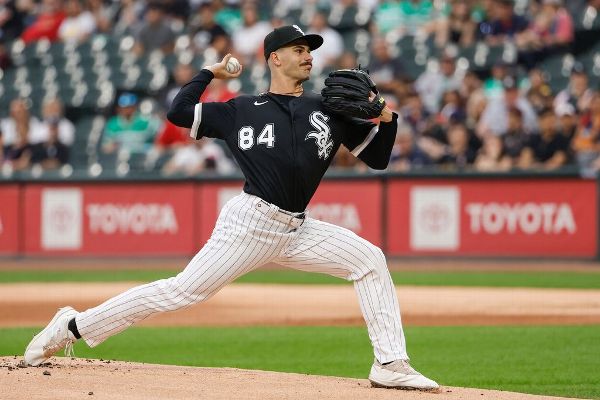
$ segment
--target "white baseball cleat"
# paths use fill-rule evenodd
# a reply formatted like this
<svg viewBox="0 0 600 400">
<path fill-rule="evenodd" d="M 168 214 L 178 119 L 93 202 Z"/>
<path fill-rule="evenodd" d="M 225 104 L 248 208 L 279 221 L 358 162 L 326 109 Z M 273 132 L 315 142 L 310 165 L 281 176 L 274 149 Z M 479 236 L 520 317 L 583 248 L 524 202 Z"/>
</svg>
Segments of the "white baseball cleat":
<svg viewBox="0 0 600 400">
<path fill-rule="evenodd" d="M 383 366 L 379 361 L 375 360 L 369 375 L 369 379 L 373 387 L 391 388 L 398 389 L 414 390 L 433 391 L 439 389 L 439 385 L 434 381 L 424 376 L 412 368 L 407 360 L 397 360 Z"/>
<path fill-rule="evenodd" d="M 78 314 L 72 307 L 65 307 L 58 310 L 58 311 L 48 325 L 39 333 L 34 337 L 25 350 L 24 358 L 26 363 L 31 366 L 37 366 L 47 360 L 60 350 L 65 348 L 65 355 L 70 356 L 72 353 L 72 345 L 77 340 L 73 334 L 68 329 L 68 322 Z"/>
</svg>

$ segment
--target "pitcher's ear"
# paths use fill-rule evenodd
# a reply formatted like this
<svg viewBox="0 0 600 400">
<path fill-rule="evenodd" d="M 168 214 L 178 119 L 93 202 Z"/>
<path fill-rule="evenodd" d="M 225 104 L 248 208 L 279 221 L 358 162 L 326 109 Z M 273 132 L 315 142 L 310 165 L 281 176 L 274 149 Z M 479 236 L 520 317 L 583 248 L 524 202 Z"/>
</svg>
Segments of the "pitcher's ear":
<svg viewBox="0 0 600 400">
<path fill-rule="evenodd" d="M 270 54 L 272 54 L 272 59 L 274 64 L 278 66 L 282 65 L 281 64 L 281 60 L 279 58 L 277 53 L 275 52 L 274 52 Z"/>
</svg>

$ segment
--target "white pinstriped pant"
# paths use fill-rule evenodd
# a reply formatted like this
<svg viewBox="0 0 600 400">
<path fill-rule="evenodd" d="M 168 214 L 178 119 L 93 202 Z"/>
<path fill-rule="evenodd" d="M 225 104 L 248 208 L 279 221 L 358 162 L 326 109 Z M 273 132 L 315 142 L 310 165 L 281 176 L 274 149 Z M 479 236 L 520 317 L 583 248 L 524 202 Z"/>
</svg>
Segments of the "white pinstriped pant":
<svg viewBox="0 0 600 400">
<path fill-rule="evenodd" d="M 174 277 L 135 287 L 95 307 L 78 314 L 76 320 L 78 330 L 87 344 L 93 347 L 137 322 L 159 312 L 174 311 L 206 300 L 236 278 L 269 262 L 304 271 L 323 273 L 353 281 L 374 350 L 375 357 L 383 363 L 401 359 L 408 359 L 397 297 L 386 263 L 385 257 L 380 249 L 347 229 L 307 217 L 300 226 L 288 224 L 274 218 L 279 209 L 255 196 L 243 193 L 230 200 L 222 209 L 211 237 L 203 248 L 196 254 L 183 271 Z"/>
</svg>

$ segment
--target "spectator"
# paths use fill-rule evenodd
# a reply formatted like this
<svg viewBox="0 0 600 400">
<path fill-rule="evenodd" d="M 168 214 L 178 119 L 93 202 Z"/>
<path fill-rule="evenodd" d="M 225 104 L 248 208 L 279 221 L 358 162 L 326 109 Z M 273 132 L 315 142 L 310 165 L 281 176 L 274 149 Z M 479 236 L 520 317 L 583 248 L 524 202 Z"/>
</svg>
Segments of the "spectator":
<svg viewBox="0 0 600 400">
<path fill-rule="evenodd" d="M 213 6 L 211 3 L 203 3 L 198 9 L 197 13 L 191 22 L 193 32 L 192 39 L 194 46 L 197 51 L 203 51 L 209 47 L 214 45 L 215 41 L 220 37 L 228 37 L 227 33 L 222 26 L 215 22 L 215 14 Z"/>
<path fill-rule="evenodd" d="M 442 100 L 442 105 L 439 113 L 438 114 L 438 123 L 445 124 L 449 123 L 450 121 L 461 122 L 465 122 L 466 118 L 466 112 L 464 102 L 458 90 L 451 90 L 444 93 Z"/>
<path fill-rule="evenodd" d="M 521 154 L 528 142 L 529 136 L 525 131 L 523 125 L 523 118 L 522 113 L 517 107 L 511 107 L 508 112 L 508 130 L 501 136 L 503 144 L 504 153 L 508 158 L 512 167 L 518 167 L 521 159 Z"/>
<path fill-rule="evenodd" d="M 262 59 L 262 50 L 263 40 L 266 35 L 273 30 L 269 22 L 259 20 L 258 12 L 255 4 L 251 3 L 245 3 L 242 9 L 243 26 L 233 32 L 232 39 L 234 51 L 242 57 L 241 62 L 248 63 L 255 59 Z"/>
<path fill-rule="evenodd" d="M 452 0 L 450 4 L 450 13 L 447 17 L 440 20 L 436 27 L 436 44 L 439 48 L 443 48 L 448 44 L 457 45 L 463 47 L 470 47 L 474 42 L 476 29 L 477 27 L 475 22 L 471 17 L 471 5 L 469 0 Z"/>
<path fill-rule="evenodd" d="M 184 26 L 187 22 L 187 20 L 191 13 L 191 9 L 189 0 L 161 0 L 161 4 L 166 13 L 168 17 L 173 23 L 174 29 L 178 31 L 182 30 Z"/>
<path fill-rule="evenodd" d="M 516 81 L 512 78 L 507 78 L 504 82 L 504 86 L 505 92 L 503 97 L 490 99 L 484 111 L 478 124 L 477 131 L 478 135 L 482 137 L 488 134 L 501 135 L 507 131 L 508 127 L 508 111 L 511 107 L 515 107 L 519 109 L 523 116 L 523 127 L 528 134 L 537 131 L 537 117 L 533 108 L 527 99 L 520 94 Z"/>
<path fill-rule="evenodd" d="M 34 22 L 22 33 L 21 37 L 25 43 L 30 43 L 45 38 L 51 41 L 56 41 L 58 38 L 58 33 L 60 26 L 65 18 L 65 14 L 62 8 L 62 0 L 42 0 L 41 11 Z"/>
<path fill-rule="evenodd" d="M 116 4 L 109 5 L 105 4 L 103 0 L 88 0 L 88 4 L 89 10 L 93 16 L 97 32 L 108 34 L 112 34 L 112 21 L 116 18 L 117 8 Z"/>
<path fill-rule="evenodd" d="M 169 54 L 173 51 L 174 45 L 175 35 L 169 24 L 162 5 L 156 2 L 152 2 L 148 4 L 148 8 L 144 17 L 144 20 L 138 28 L 135 36 L 136 42 L 134 48 L 135 53 L 140 55 L 146 52 L 151 52 L 155 50 L 160 50 L 165 54 Z"/>
<path fill-rule="evenodd" d="M 11 144 L 6 147 L 5 154 L 6 161 L 11 166 L 13 171 L 19 171 L 28 169 L 31 165 L 32 149 L 33 146 L 29 143 L 27 130 L 20 127 L 16 132 L 16 136 Z"/>
<path fill-rule="evenodd" d="M 344 48 L 342 37 L 339 33 L 327 25 L 327 20 L 325 16 L 322 12 L 316 12 L 313 16 L 310 26 L 308 29 L 307 33 L 321 35 L 324 39 L 323 45 L 314 51 L 313 66 L 317 71 L 321 71 L 325 68 L 333 66 L 336 62 L 343 52 Z"/>
<path fill-rule="evenodd" d="M 528 89 L 526 95 L 527 98 L 537 113 L 544 109 L 552 106 L 553 99 L 552 95 L 552 91 L 545 78 L 542 70 L 538 68 L 534 68 L 529 71 L 528 77 Z"/>
<path fill-rule="evenodd" d="M 137 110 L 137 96 L 131 93 L 124 93 L 119 96 L 118 103 L 117 114 L 109 119 L 106 125 L 103 140 L 102 148 L 104 153 L 114 153 L 117 151 L 123 151 L 129 153 L 145 153 L 152 145 L 157 129 L 157 124 L 155 120 L 141 115 Z"/>
<path fill-rule="evenodd" d="M 66 0 L 65 7 L 66 17 L 62 22 L 59 28 L 58 35 L 62 41 L 67 42 L 80 43 L 86 41 L 95 30 L 96 28 L 96 21 L 93 14 L 89 10 L 84 10 L 80 0 Z"/>
<path fill-rule="evenodd" d="M 228 36 L 221 35 L 216 37 L 212 44 L 207 51 L 210 55 L 211 52 L 216 59 L 222 59 L 227 53 L 231 53 L 233 51 L 231 38 L 232 37 Z"/>
<path fill-rule="evenodd" d="M 443 94 L 447 91 L 460 89 L 464 75 L 464 71 L 457 69 L 454 58 L 444 54 L 440 61 L 439 68 L 429 68 L 419 77 L 415 83 L 415 88 L 422 99 L 426 109 L 433 114 L 438 112 Z"/>
<path fill-rule="evenodd" d="M 374 34 L 378 33 L 384 36 L 402 26 L 401 0 L 383 0 L 377 7 L 374 13 L 374 27 L 376 30 Z"/>
<path fill-rule="evenodd" d="M 401 0 L 399 4 L 399 25 L 396 25 L 396 30 L 403 35 L 412 35 L 423 34 L 427 35 L 434 31 L 436 26 L 436 17 L 433 2 L 429 0 Z"/>
<path fill-rule="evenodd" d="M 154 147 L 148 152 L 146 160 L 146 166 L 150 169 L 163 154 L 167 151 L 173 150 L 177 152 L 182 145 L 187 145 L 189 134 L 189 129 L 176 126 L 166 119 L 154 142 Z M 226 81 L 214 79 L 208 86 L 200 98 L 199 102 L 225 102 L 237 96 L 237 93 L 232 92 L 228 89 Z M 184 64 L 179 64 L 175 72 L 176 80 L 181 86 L 191 80 L 194 74 L 194 70 L 190 65 Z M 167 109 L 180 87 L 174 87 L 169 92 L 167 96 L 168 100 Z M 177 157 L 186 157 L 193 152 L 189 149 Z M 173 157 L 174 161 L 170 168 L 179 162 Z"/>
<path fill-rule="evenodd" d="M 48 140 L 42 143 L 32 146 L 31 151 L 31 162 L 34 164 L 40 164 L 45 170 L 56 169 L 68 163 L 69 157 L 69 147 L 59 139 L 59 120 L 48 121 L 49 136 Z"/>
<path fill-rule="evenodd" d="M 18 7 L 18 1 L 12 0 L 0 2 L 0 39 L 7 42 L 12 41 L 19 37 L 25 28 L 25 17 L 26 13 Z"/>
<path fill-rule="evenodd" d="M 402 80 L 406 78 L 405 69 L 399 57 L 392 57 L 389 51 L 387 43 L 383 38 L 375 37 L 372 42 L 371 47 L 371 54 L 370 61 L 368 68 L 371 77 L 376 83 L 379 90 L 385 93 L 395 93 L 402 85 Z"/>
<path fill-rule="evenodd" d="M 186 83 L 190 82 L 196 73 L 196 71 L 191 64 L 178 63 L 175 67 L 173 71 L 173 76 L 174 82 L 166 90 L 166 94 L 164 100 L 164 105 L 167 110 L 169 108 L 174 98 L 179 91 Z"/>
<path fill-rule="evenodd" d="M 21 141 L 21 145 L 30 142 L 30 138 L 35 138 L 35 133 L 40 131 L 42 128 L 40 121 L 35 117 L 30 115 L 27 101 L 23 99 L 14 99 L 10 104 L 10 110 L 9 117 L 4 119 L 0 123 L 0 129 L 3 133 L 5 146 L 11 146 L 17 141 L 19 137 L 24 135 L 26 139 L 25 142 Z"/>
<path fill-rule="evenodd" d="M 402 0 L 398 1 L 386 1 L 382 2 L 375 12 L 375 23 L 379 33 L 386 34 L 393 31 L 401 36 L 407 35 L 412 36 L 421 34 L 426 36 L 435 31 L 437 24 L 437 16 L 432 1 L 428 0 Z"/>
<path fill-rule="evenodd" d="M 494 14 L 493 10 L 494 4 L 493 5 L 494 0 L 476 0 L 472 2 L 472 19 L 476 22 L 477 26 L 477 30 L 476 37 L 482 33 L 479 32 L 481 23 L 490 20 L 490 16 Z"/>
<path fill-rule="evenodd" d="M 358 64 L 356 55 L 352 52 L 346 50 L 337 60 L 336 69 L 348 69 L 355 68 Z M 371 69 L 369 69 L 371 77 L 372 75 L 373 77 Z M 377 79 L 377 83 L 379 86 L 379 82 Z"/>
<path fill-rule="evenodd" d="M 474 164 L 475 169 L 478 171 L 490 172 L 507 171 L 511 168 L 512 162 L 511 158 L 505 153 L 503 141 L 499 136 L 486 136 L 483 140 L 482 145 L 477 154 Z"/>
<path fill-rule="evenodd" d="M 539 168 L 547 170 L 551 170 L 559 168 L 567 164 L 568 160 L 569 144 L 567 139 L 558 132 L 555 115 L 553 109 L 545 109 L 540 116 L 540 128 L 539 135 L 530 135 L 528 143 L 521 154 L 520 166 L 526 168 Z"/>
<path fill-rule="evenodd" d="M 430 113 L 425 108 L 420 96 L 415 92 L 408 93 L 400 110 L 401 117 L 406 123 L 410 125 L 414 132 L 424 132 L 430 129 L 431 125 L 430 118 Z"/>
<path fill-rule="evenodd" d="M 483 90 L 477 90 L 473 92 L 473 93 L 466 97 L 467 98 L 466 109 L 466 123 L 470 130 L 471 129 L 476 130 L 482 115 L 486 109 L 488 104 L 488 100 L 484 94 Z"/>
<path fill-rule="evenodd" d="M 154 143 L 155 147 L 153 157 L 157 158 L 166 150 L 176 148 L 187 143 L 187 139 L 191 129 L 176 126 L 169 121 L 165 120 L 161 130 L 158 134 Z"/>
<path fill-rule="evenodd" d="M 542 0 L 543 7 L 535 16 L 534 20 L 528 29 L 518 36 L 517 40 L 517 44 L 520 50 L 520 57 L 522 62 L 526 67 L 531 68 L 538 64 L 541 60 L 554 53 L 567 50 L 569 44 L 574 40 L 574 28 L 572 18 L 562 5 L 562 0 Z"/>
<path fill-rule="evenodd" d="M 229 174 L 235 170 L 234 165 L 231 160 L 226 157 L 222 148 L 211 139 L 205 137 L 199 140 L 194 140 L 190 138 L 190 143 L 177 149 L 174 155 L 163 168 L 162 172 L 166 175 L 181 174 L 188 176 L 193 176 L 203 172 L 214 172 L 218 174 Z"/>
<path fill-rule="evenodd" d="M 219 80 L 215 79 L 209 84 L 204 92 L 200 98 L 200 102 L 225 102 L 237 96 L 238 93 L 230 91 L 227 84 L 227 81 L 223 80 Z"/>
<path fill-rule="evenodd" d="M 501 98 L 504 94 L 504 88 L 503 84 L 504 80 L 510 76 L 509 73 L 511 69 L 511 66 L 503 61 L 498 61 L 492 66 L 491 71 L 491 76 L 483 82 L 483 89 L 485 94 L 487 98 Z"/>
<path fill-rule="evenodd" d="M 234 32 L 241 28 L 243 23 L 241 13 L 238 7 L 234 7 L 225 5 L 223 0 L 212 0 L 212 4 L 214 8 L 215 12 L 215 22 L 224 28 L 230 35 Z"/>
<path fill-rule="evenodd" d="M 471 166 L 475 160 L 478 151 L 473 147 L 469 132 L 464 124 L 454 124 L 447 130 L 447 139 L 448 145 L 445 152 L 440 159 L 436 160 L 438 164 L 451 168 L 465 169 Z"/>
<path fill-rule="evenodd" d="M 573 105 L 578 114 L 579 113 L 586 111 L 590 103 L 593 96 L 593 91 L 589 86 L 589 81 L 588 76 L 582 64 L 576 63 L 571 73 L 571 74 L 568 86 L 557 94 L 554 101 L 554 107 L 556 111 L 560 105 L 569 103 Z"/>
<path fill-rule="evenodd" d="M 572 145 L 578 165 L 584 176 L 594 177 L 600 169 L 600 93 L 596 93 L 591 102 L 589 111 L 582 115 L 581 122 L 573 139 Z"/>
<path fill-rule="evenodd" d="M 45 100 L 42 106 L 42 115 L 44 119 L 39 129 L 32 133 L 30 137 L 30 141 L 35 144 L 49 141 L 51 134 L 51 130 L 54 129 L 53 125 L 57 125 L 58 133 L 58 140 L 68 146 L 70 146 L 74 143 L 75 135 L 75 128 L 72 122 L 64 117 L 62 101 L 57 98 Z"/>
<path fill-rule="evenodd" d="M 477 91 L 482 90 L 483 84 L 482 80 L 480 78 L 477 73 L 471 70 L 467 70 L 465 73 L 460 90 L 461 95 L 463 98 L 467 98 L 472 94 Z"/>
<path fill-rule="evenodd" d="M 561 133 L 566 137 L 569 142 L 573 139 L 577 130 L 578 121 L 578 117 L 572 104 L 568 103 L 560 105 L 556 110 L 556 114 L 559 119 L 559 124 Z"/>
<path fill-rule="evenodd" d="M 129 33 L 133 33 L 132 31 L 142 23 L 143 19 L 142 15 L 144 10 L 145 2 L 138 0 L 123 0 L 119 2 L 120 6 L 116 14 L 116 20 L 114 28 L 114 33 L 117 35 L 123 35 Z"/>
<path fill-rule="evenodd" d="M 401 171 L 403 172 L 422 168 L 431 165 L 432 163 L 428 156 L 416 144 L 414 134 L 410 126 L 405 124 L 399 124 L 393 148 L 391 153 L 390 162 L 388 168 L 389 171 Z"/>
<path fill-rule="evenodd" d="M 514 0 L 494 0 L 491 9 L 492 15 L 488 15 L 492 18 L 481 23 L 479 27 L 479 33 L 489 45 L 495 46 L 503 44 L 507 40 L 514 40 L 516 36 L 527 29 L 529 24 L 527 19 L 514 13 Z"/>
</svg>

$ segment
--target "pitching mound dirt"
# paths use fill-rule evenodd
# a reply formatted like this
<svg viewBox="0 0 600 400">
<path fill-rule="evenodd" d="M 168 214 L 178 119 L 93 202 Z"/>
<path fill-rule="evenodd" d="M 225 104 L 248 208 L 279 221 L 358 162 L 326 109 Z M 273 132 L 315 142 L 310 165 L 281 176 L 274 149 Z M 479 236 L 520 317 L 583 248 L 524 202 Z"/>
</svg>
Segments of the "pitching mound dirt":
<svg viewBox="0 0 600 400">
<path fill-rule="evenodd" d="M 154 399 L 258 399 L 263 400 L 278 399 L 330 399 L 393 400 L 490 399 L 517 400 L 536 399 L 558 399 L 557 397 L 537 396 L 509 392 L 462 388 L 444 387 L 437 393 L 392 390 L 372 388 L 367 380 L 224 368 L 205 368 L 172 366 L 96 360 L 53 358 L 52 363 L 35 368 L 19 368 L 20 358 L 14 357 L 0 359 L 0 385 L 3 399 L 10 400 L 59 399 L 117 399 L 121 400 Z"/>
</svg>

